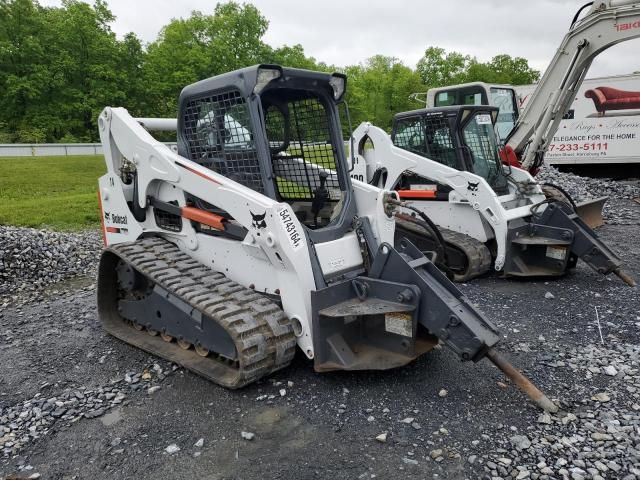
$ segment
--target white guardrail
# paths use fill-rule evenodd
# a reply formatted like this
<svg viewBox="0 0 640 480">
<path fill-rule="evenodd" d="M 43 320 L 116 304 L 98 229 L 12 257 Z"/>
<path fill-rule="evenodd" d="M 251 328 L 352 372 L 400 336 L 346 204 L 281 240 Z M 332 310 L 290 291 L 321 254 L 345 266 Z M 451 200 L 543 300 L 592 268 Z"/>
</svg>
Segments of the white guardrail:
<svg viewBox="0 0 640 480">
<path fill-rule="evenodd" d="M 50 156 L 98 155 L 103 155 L 102 147 L 100 143 L 69 143 L 67 144 L 57 143 L 55 144 L 0 144 L 0 157 L 11 157 L 22 156 L 27 157 Z M 175 142 L 164 143 L 171 147 L 175 147 Z"/>
</svg>

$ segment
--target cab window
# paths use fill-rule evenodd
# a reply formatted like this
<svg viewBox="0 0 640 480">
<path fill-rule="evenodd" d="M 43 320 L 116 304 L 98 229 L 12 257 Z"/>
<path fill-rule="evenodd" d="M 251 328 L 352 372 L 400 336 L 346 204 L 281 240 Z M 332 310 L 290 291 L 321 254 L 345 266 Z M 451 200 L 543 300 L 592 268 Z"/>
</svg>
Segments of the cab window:
<svg viewBox="0 0 640 480">
<path fill-rule="evenodd" d="M 453 168 L 459 168 L 456 153 L 448 120 L 442 115 L 427 115 L 420 117 L 415 117 L 397 120 L 395 126 L 392 140 L 395 146 L 417 154 Z"/>
<path fill-rule="evenodd" d="M 425 156 L 426 152 L 425 139 L 425 132 L 423 123 L 421 118 L 417 117 L 399 120 L 397 121 L 393 142 L 396 146 L 420 155 Z"/>
<path fill-rule="evenodd" d="M 463 128 L 463 140 L 471 156 L 473 169 L 473 173 L 482 177 L 488 182 L 497 193 L 501 193 L 507 188 L 507 180 L 503 173 L 498 151 L 498 145 L 490 113 L 477 113 Z"/>
<path fill-rule="evenodd" d="M 456 105 L 456 96 L 454 91 L 444 91 L 436 93 L 435 104 L 436 107 Z"/>
<path fill-rule="evenodd" d="M 441 91 L 436 94 L 434 103 L 436 107 L 459 105 L 486 105 L 487 101 L 486 94 L 482 86 L 472 86 L 468 87 Z"/>
<path fill-rule="evenodd" d="M 518 106 L 514 89 L 509 88 L 491 87 L 490 92 L 491 105 L 498 107 L 499 111 L 496 127 L 497 132 L 501 140 L 506 139 L 508 135 L 514 127 L 518 117 Z"/>
</svg>

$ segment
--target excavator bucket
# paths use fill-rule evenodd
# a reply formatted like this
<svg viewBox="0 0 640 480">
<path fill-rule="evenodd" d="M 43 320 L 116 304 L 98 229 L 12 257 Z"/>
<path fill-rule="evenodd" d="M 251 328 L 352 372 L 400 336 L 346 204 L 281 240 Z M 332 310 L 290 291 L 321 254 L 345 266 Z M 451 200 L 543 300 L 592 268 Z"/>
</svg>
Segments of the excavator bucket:
<svg viewBox="0 0 640 480">
<path fill-rule="evenodd" d="M 574 202 L 567 192 L 557 185 L 550 183 L 543 183 L 542 188 L 546 197 L 552 199 L 571 205 L 580 219 L 591 228 L 596 228 L 604 224 L 603 213 L 602 213 L 604 205 L 608 199 L 606 196 L 580 202 Z"/>
<path fill-rule="evenodd" d="M 604 224 L 603 209 L 608 197 L 600 197 L 595 199 L 582 202 L 576 204 L 576 213 L 582 220 L 585 223 L 591 228 L 596 228 Z"/>
</svg>

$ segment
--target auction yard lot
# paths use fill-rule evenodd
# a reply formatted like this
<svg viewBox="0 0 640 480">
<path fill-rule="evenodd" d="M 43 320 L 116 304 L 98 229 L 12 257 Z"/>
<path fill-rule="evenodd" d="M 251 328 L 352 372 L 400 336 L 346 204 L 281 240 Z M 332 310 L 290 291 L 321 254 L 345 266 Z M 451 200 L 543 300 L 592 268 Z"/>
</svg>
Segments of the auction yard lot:
<svg viewBox="0 0 640 480">
<path fill-rule="evenodd" d="M 89 258 L 74 277 L 41 290 L 22 285 L 5 293 L 0 301 L 0 478 L 129 478 L 281 479 L 424 478 L 640 478 L 640 303 L 637 292 L 614 277 L 603 277 L 581 265 L 575 273 L 557 280 L 528 282 L 487 277 L 460 287 L 497 325 L 504 336 L 501 350 L 561 407 L 559 415 L 542 415 L 490 362 L 460 363 L 447 349 L 438 349 L 406 367 L 386 372 L 314 373 L 312 364 L 299 355 L 291 367 L 240 391 L 229 391 L 107 336 L 100 327 L 95 308 L 95 265 L 101 245 L 96 231 L 67 235 L 64 241 L 88 244 Z M 602 227 L 598 232 L 622 257 L 630 274 L 640 278 L 640 205 L 630 200 L 613 200 L 609 208 L 622 207 L 626 213 L 624 220 Z M 601 341 L 596 320 L 596 307 L 602 332 Z M 242 432 L 254 434 L 252 440 L 243 439 Z M 386 432 L 386 443 L 375 439 Z M 31 229 L 11 235 L 28 235 Z"/>
</svg>

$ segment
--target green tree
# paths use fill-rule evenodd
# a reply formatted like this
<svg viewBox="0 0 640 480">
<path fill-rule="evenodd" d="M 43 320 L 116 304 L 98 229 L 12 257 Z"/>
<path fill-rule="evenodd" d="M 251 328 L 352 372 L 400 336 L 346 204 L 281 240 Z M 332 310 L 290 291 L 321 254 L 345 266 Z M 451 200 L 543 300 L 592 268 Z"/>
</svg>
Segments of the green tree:
<svg viewBox="0 0 640 480">
<path fill-rule="evenodd" d="M 98 139 L 96 120 L 104 106 L 121 106 L 139 116 L 174 116 L 180 89 L 196 81 L 257 63 L 274 63 L 292 67 L 326 71 L 341 70 L 348 75 L 347 97 L 353 126 L 366 119 L 384 128 L 390 128 L 393 113 L 417 107 L 408 95 L 430 87 L 479 80 L 495 83 L 529 84 L 540 77 L 523 58 L 498 55 L 484 64 L 471 56 L 430 46 L 414 71 L 394 57 L 376 55 L 359 64 L 339 69 L 307 56 L 302 45 L 268 46 L 263 39 L 269 23 L 255 6 L 232 1 L 218 4 L 210 14 L 194 11 L 188 18 L 172 20 L 164 27 L 155 41 L 146 46 L 132 32 L 119 39 L 111 29 L 114 18 L 105 0 L 96 0 L 91 6 L 84 0 L 64 0 L 61 7 L 43 7 L 35 0 L 0 0 L 0 140 L 5 141 L 43 142 L 48 141 L 94 141 Z"/>
<path fill-rule="evenodd" d="M 496 74 L 498 79 L 496 83 L 507 83 L 515 85 L 520 85 L 533 83 L 539 80 L 540 76 L 540 72 L 530 67 L 527 60 L 521 57 L 512 57 L 505 54 L 494 56 L 489 63 L 490 69 Z"/>
<path fill-rule="evenodd" d="M 424 83 L 429 87 L 435 87 L 451 85 L 475 81 L 481 81 L 491 83 L 502 83 L 518 85 L 533 83 L 539 79 L 540 73 L 529 66 L 527 60 L 521 57 L 514 57 L 504 54 L 497 55 L 489 62 L 480 62 L 474 57 L 457 52 L 447 52 L 443 49 L 438 47 L 428 47 L 417 65 L 417 70 Z"/>
<path fill-rule="evenodd" d="M 11 138 L 17 139 L 17 133 L 26 111 L 38 104 L 50 74 L 46 59 L 46 47 L 41 34 L 46 26 L 41 15 L 41 8 L 30 0 L 0 0 L 0 120 L 5 126 L 7 135 Z"/>
<path fill-rule="evenodd" d="M 447 53 L 443 48 L 437 47 L 428 47 L 425 52 L 424 56 L 418 61 L 416 69 L 424 83 L 429 86 L 438 86 L 447 85 L 464 82 L 466 78 L 466 73 L 472 60 L 470 56 L 455 52 L 451 52 Z"/>
<path fill-rule="evenodd" d="M 131 33 L 120 42 L 109 27 L 114 17 L 103 0 L 97 0 L 93 6 L 77 0 L 64 0 L 61 8 L 44 8 L 32 0 L 0 0 L 0 123 L 5 124 L 9 135 L 17 141 L 39 142 L 73 138 L 80 140 L 98 140 L 96 118 L 105 105 L 117 105 L 136 109 L 140 92 L 139 74 L 144 54 L 140 41 Z"/>
<path fill-rule="evenodd" d="M 240 5 L 234 2 L 217 5 L 212 16 L 194 10 L 188 19 L 175 19 L 162 29 L 158 39 L 149 45 L 144 70 L 146 83 L 150 91 L 148 109 L 157 114 L 168 115 L 175 115 L 178 95 L 182 88 L 193 82 L 222 73 L 261 62 L 261 58 L 267 58 L 271 52 L 261 40 L 268 27 L 268 22 L 252 4 Z"/>
<path fill-rule="evenodd" d="M 377 55 L 368 59 L 364 64 L 348 67 L 344 70 L 348 77 L 347 99 L 354 127 L 362 121 L 369 121 L 380 127 L 389 129 L 392 122 L 393 115 L 398 112 L 415 108 L 415 104 L 409 98 L 410 94 L 421 90 L 425 88 L 418 74 L 394 57 Z"/>
<path fill-rule="evenodd" d="M 283 65 L 290 67 L 307 69 L 312 70 L 331 70 L 325 64 L 318 64 L 314 58 L 305 56 L 303 47 L 299 44 L 291 46 L 283 46 L 272 50 L 271 47 L 265 46 L 266 50 L 261 60 L 262 62 Z"/>
</svg>

